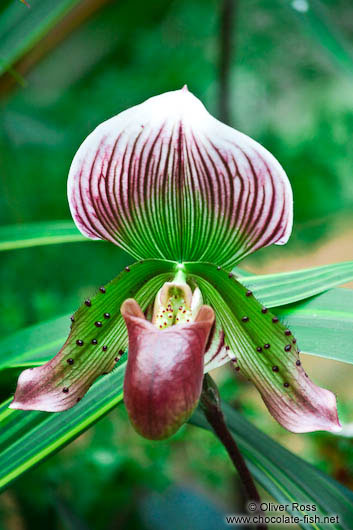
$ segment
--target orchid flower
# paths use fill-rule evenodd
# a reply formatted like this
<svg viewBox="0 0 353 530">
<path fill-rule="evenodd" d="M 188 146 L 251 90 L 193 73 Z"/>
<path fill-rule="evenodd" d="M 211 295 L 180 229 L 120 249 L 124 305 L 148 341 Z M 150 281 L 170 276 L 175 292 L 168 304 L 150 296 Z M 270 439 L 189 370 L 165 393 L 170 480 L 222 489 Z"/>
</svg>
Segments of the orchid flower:
<svg viewBox="0 0 353 530">
<path fill-rule="evenodd" d="M 137 432 L 150 439 L 163 439 L 173 434 L 189 418 L 199 401 L 204 373 L 229 362 L 255 384 L 271 414 L 283 426 L 293 432 L 324 430 L 335 432 L 340 429 L 334 393 L 317 386 L 309 379 L 301 364 L 297 342 L 291 331 L 241 284 L 232 270 L 240 260 L 256 250 L 274 243 L 281 245 L 287 242 L 292 228 L 292 191 L 287 176 L 279 163 L 266 149 L 250 138 L 213 118 L 198 99 L 185 88 L 153 97 L 99 125 L 82 144 L 72 162 L 68 180 L 68 198 L 72 215 L 79 230 L 88 238 L 109 240 L 131 254 L 137 261 L 84 303 L 73 316 L 69 337 L 58 354 L 45 365 L 21 372 L 11 408 L 58 412 L 72 407 L 81 399 L 98 376 L 112 371 L 128 349 L 124 386 L 124 399 L 131 422 Z"/>
</svg>

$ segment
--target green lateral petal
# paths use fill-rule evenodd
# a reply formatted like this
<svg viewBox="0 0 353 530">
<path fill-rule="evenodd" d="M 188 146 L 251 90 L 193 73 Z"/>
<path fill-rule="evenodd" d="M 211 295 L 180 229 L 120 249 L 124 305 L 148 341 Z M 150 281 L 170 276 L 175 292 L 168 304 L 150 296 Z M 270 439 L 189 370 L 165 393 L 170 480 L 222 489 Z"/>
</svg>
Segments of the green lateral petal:
<svg viewBox="0 0 353 530">
<path fill-rule="evenodd" d="M 340 431 L 340 426 L 338 421 L 335 396 L 330 392 L 313 384 L 304 371 L 299 358 L 296 340 L 288 329 L 267 309 L 263 307 L 250 292 L 236 280 L 233 275 L 211 264 L 193 263 L 185 263 L 185 273 L 193 275 L 201 290 L 206 302 L 213 307 L 225 333 L 225 343 L 230 347 L 231 357 L 237 369 L 254 382 L 270 412 L 281 425 L 293 432 L 308 432 L 317 430 Z"/>
<path fill-rule="evenodd" d="M 65 410 L 73 406 L 80 400 L 97 377 L 111 371 L 122 356 L 127 347 L 127 334 L 125 324 L 119 310 L 124 300 L 133 295 L 144 310 L 164 283 L 170 278 L 175 268 L 175 263 L 152 260 L 147 260 L 128 267 L 112 281 L 104 287 L 99 288 L 98 292 L 92 299 L 86 300 L 74 315 L 70 334 L 62 349 L 53 359 L 42 366 L 25 370 L 19 378 L 14 400 L 10 407 L 26 410 L 39 410 L 53 412 Z"/>
</svg>

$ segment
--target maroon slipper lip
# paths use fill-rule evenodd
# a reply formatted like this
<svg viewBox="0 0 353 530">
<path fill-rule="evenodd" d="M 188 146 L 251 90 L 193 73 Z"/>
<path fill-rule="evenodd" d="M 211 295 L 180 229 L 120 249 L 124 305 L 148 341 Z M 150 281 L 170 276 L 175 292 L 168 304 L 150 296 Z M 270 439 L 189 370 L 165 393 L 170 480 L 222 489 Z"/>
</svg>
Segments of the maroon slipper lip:
<svg viewBox="0 0 353 530">
<path fill-rule="evenodd" d="M 129 340 L 129 351 L 124 383 L 124 401 L 131 421 L 136 431 L 144 437 L 157 440 L 166 438 L 174 434 L 185 421 L 189 418 L 197 404 L 201 393 L 204 367 L 204 354 L 209 334 L 214 322 L 214 313 L 212 308 L 206 305 L 202 306 L 194 321 L 186 324 L 174 325 L 162 331 L 146 320 L 137 302 L 131 298 L 123 303 L 121 311 L 127 325 Z"/>
</svg>

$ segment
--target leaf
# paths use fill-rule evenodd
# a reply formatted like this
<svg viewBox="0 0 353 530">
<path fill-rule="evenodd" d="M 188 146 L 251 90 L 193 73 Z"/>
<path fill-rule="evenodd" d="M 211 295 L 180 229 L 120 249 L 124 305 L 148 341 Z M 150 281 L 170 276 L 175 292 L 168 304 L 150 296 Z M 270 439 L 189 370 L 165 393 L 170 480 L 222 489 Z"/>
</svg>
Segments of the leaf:
<svg viewBox="0 0 353 530">
<path fill-rule="evenodd" d="M 318 356 L 353 364 L 353 290 L 340 288 L 331 290 L 313 298 L 280 308 L 275 309 L 276 314 L 290 327 L 298 338 L 299 347 L 303 352 Z"/>
<path fill-rule="evenodd" d="M 54 453 L 83 432 L 112 409 L 116 405 L 122 401 L 122 391 L 125 366 L 124 362 L 110 374 L 102 377 L 97 382 L 88 392 L 84 398 L 74 407 L 62 413 L 50 413 L 31 411 L 21 411 L 7 408 L 11 400 L 6 401 L 0 408 L 0 488 L 4 489 L 10 482 L 33 466 Z"/>
<path fill-rule="evenodd" d="M 252 290 L 257 298 L 267 307 L 274 307 L 287 304 L 311 297 L 336 286 L 347 282 L 353 280 L 353 261 L 348 261 L 319 267 L 283 273 L 264 275 L 250 275 L 239 269 L 235 269 L 234 272 L 245 286 Z"/>
<path fill-rule="evenodd" d="M 1 340 L 0 341 L 0 370 L 5 367 L 22 365 L 45 362 L 58 352 L 68 336 L 70 327 L 70 315 L 65 315 L 21 330 Z"/>
<path fill-rule="evenodd" d="M 124 362 L 110 374 L 99 379 L 89 391 L 80 403 L 73 408 L 61 413 L 50 414 L 41 412 L 15 411 L 7 408 L 9 400 L 0 406 L 0 486 L 3 490 L 15 479 L 56 452 L 83 432 L 106 414 L 122 400 L 122 388 L 126 363 Z M 337 513 L 349 521 L 352 516 L 352 493 L 269 438 L 228 406 L 223 406 L 230 427 L 237 440 L 254 476 L 271 495 L 279 502 L 296 502 L 314 503 L 328 512 Z M 191 419 L 194 424 L 206 427 L 202 413 L 198 410 Z M 303 528 L 321 528 L 320 526 L 302 525 Z M 342 528 L 350 528 L 343 522 Z"/>
<path fill-rule="evenodd" d="M 252 474 L 268 493 L 279 503 L 288 504 L 288 512 L 301 517 L 305 513 L 311 516 L 315 514 L 339 515 L 340 524 L 331 524 L 329 528 L 350 529 L 353 518 L 353 493 L 331 478 L 280 445 L 247 421 L 243 416 L 223 402 L 222 408 L 229 428 L 246 460 Z M 188 422 L 212 431 L 199 407 Z M 296 511 L 290 508 L 293 502 L 315 505 L 319 508 L 317 512 Z M 327 525 L 302 522 L 299 526 L 306 529 L 320 528 L 327 528 Z"/>
<path fill-rule="evenodd" d="M 48 221 L 44 222 L 4 226 L 0 226 L 0 250 L 10 250 L 28 247 L 80 241 L 91 241 L 82 236 L 72 221 Z"/>
</svg>

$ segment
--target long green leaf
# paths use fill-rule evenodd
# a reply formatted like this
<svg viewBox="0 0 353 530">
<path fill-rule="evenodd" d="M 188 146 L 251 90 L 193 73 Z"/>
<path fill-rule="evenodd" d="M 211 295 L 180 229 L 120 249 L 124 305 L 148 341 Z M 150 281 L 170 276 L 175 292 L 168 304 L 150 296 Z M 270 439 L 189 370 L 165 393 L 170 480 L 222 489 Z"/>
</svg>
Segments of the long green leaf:
<svg viewBox="0 0 353 530">
<path fill-rule="evenodd" d="M 52 222 L 45 222 L 4 226 L 0 227 L 0 250 L 10 250 L 28 247 L 80 241 L 89 241 L 91 240 L 82 236 L 72 221 L 56 221 Z"/>
<path fill-rule="evenodd" d="M 353 261 L 348 261 L 339 263 L 307 269 L 276 274 L 262 275 L 243 275 L 243 271 L 238 269 L 235 271 L 240 281 L 255 293 L 257 298 L 267 307 L 275 307 L 299 301 L 308 298 L 339 285 L 347 282 L 353 280 Z"/>
<path fill-rule="evenodd" d="M 0 369 L 6 367 L 19 365 L 17 364 L 44 362 L 56 354 L 64 343 L 69 333 L 70 327 L 70 315 L 66 315 L 55 319 L 23 329 L 5 338 L 0 341 Z"/>
<path fill-rule="evenodd" d="M 84 398 L 73 408 L 61 413 L 28 412 L 8 409 L 9 400 L 0 407 L 0 489 L 6 487 L 10 482 L 35 465 L 58 450 L 80 434 L 108 412 L 122 400 L 122 392 L 125 364 L 124 362 L 110 374 L 102 377 L 88 392 Z"/>
<path fill-rule="evenodd" d="M 109 375 L 102 377 L 91 389 L 77 406 L 65 412 L 54 414 L 35 412 L 16 411 L 7 408 L 9 402 L 5 402 L 0 408 L 0 486 L 3 490 L 16 478 L 57 451 L 78 436 L 122 401 L 122 390 L 125 362 Z M 315 503 L 327 512 L 338 513 L 345 519 L 353 516 L 352 494 L 334 481 L 297 457 L 284 449 L 253 426 L 237 413 L 226 407 L 227 420 L 255 476 L 265 489 L 271 493 L 278 502 L 292 502 Z M 193 423 L 204 426 L 202 415 L 198 412 L 192 419 Z M 302 525 L 303 528 L 321 528 L 320 526 Z M 349 528 L 344 521 L 340 528 Z"/>
<path fill-rule="evenodd" d="M 283 447 L 249 423 L 246 419 L 227 404 L 222 404 L 227 424 L 240 448 L 253 475 L 258 481 L 279 503 L 288 504 L 288 512 L 300 517 L 306 515 L 339 515 L 340 524 L 330 524 L 330 528 L 348 529 L 352 528 L 353 512 L 353 493 L 335 481 Z M 199 407 L 189 421 L 193 424 L 211 430 L 211 429 Z M 317 506 L 317 512 L 292 509 L 292 502 L 302 504 L 309 504 Z M 319 523 L 313 524 L 302 521 L 299 526 L 306 529 L 321 528 L 328 528 L 328 526 Z"/>
<path fill-rule="evenodd" d="M 286 322 L 298 338 L 299 347 L 303 352 L 326 358 L 353 364 L 353 290 L 340 288 L 332 290 L 310 299 L 280 308 L 274 310 L 278 316 Z"/>
</svg>

